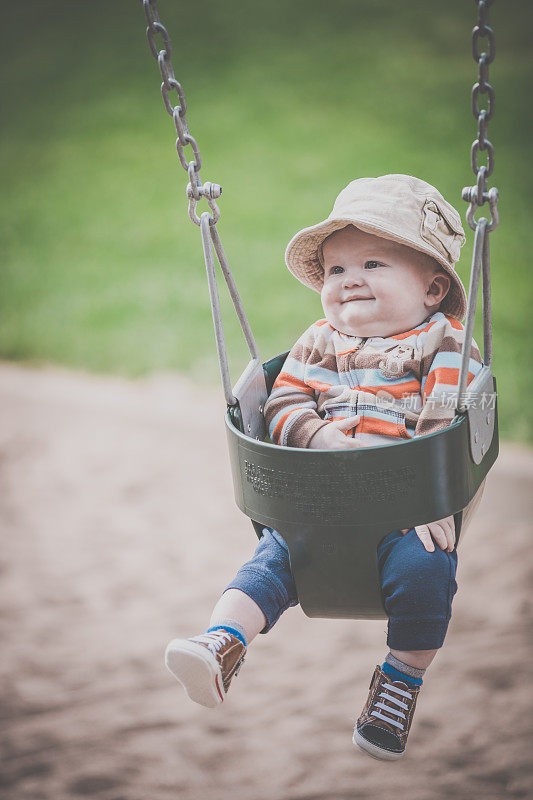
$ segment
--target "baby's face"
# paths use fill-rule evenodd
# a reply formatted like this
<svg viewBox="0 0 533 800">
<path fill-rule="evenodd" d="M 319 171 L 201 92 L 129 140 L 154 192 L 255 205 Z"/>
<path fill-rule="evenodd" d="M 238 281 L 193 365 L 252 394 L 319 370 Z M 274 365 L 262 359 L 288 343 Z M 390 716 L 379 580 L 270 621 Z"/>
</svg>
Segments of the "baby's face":
<svg viewBox="0 0 533 800">
<path fill-rule="evenodd" d="M 351 225 L 329 236 L 323 246 L 324 272 L 324 284 L 321 293 L 321 299 L 326 318 L 333 327 L 345 334 L 364 337 L 385 337 L 409 330 L 422 323 L 427 316 L 437 310 L 446 290 L 435 292 L 435 270 L 431 265 L 431 260 L 423 254 L 408 247 L 361 231 Z M 437 281 L 449 285 L 448 276 L 441 276 Z"/>
</svg>

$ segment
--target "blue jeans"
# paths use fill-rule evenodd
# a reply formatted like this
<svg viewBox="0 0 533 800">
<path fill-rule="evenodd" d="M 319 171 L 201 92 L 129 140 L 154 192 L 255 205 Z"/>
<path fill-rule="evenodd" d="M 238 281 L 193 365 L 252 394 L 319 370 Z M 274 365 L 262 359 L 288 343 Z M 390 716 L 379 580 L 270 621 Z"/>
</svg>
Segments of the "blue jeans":
<svg viewBox="0 0 533 800">
<path fill-rule="evenodd" d="M 384 537 L 377 550 L 383 600 L 388 618 L 387 644 L 392 649 L 403 651 L 437 649 L 443 644 L 451 615 L 451 604 L 457 588 L 456 580 L 457 554 L 455 549 L 450 553 L 443 551 L 436 544 L 434 552 L 427 552 L 412 528 L 405 536 L 396 530 Z M 264 613 L 267 623 L 261 633 L 267 633 L 286 609 L 298 604 L 297 591 L 290 568 L 288 548 L 283 538 L 273 529 L 265 528 L 252 558 L 240 568 L 234 579 L 225 589 L 237 588 L 252 598 Z"/>
</svg>

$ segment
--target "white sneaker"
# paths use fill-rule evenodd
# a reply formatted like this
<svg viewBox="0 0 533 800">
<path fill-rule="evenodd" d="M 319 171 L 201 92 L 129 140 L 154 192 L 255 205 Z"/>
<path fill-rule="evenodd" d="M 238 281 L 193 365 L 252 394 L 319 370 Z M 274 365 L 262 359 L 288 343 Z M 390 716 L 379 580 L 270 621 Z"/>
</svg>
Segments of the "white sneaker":
<svg viewBox="0 0 533 800">
<path fill-rule="evenodd" d="M 233 677 L 237 674 L 244 660 L 246 649 L 239 638 L 223 629 L 214 631 L 186 639 L 174 639 L 168 644 L 165 654 L 165 662 L 168 669 L 184 687 L 191 700 L 207 707 L 214 707 L 223 702 Z"/>
</svg>

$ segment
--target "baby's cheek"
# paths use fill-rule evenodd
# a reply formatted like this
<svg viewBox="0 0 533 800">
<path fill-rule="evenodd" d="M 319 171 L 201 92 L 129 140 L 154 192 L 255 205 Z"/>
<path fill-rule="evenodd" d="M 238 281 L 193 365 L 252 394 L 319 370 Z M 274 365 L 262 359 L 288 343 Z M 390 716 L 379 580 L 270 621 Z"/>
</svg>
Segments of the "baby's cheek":
<svg viewBox="0 0 533 800">
<path fill-rule="evenodd" d="M 338 315 L 335 305 L 330 298 L 324 298 L 322 301 L 322 305 L 325 317 L 333 325 Z"/>
<path fill-rule="evenodd" d="M 322 289 L 321 292 L 321 299 L 323 303 L 326 302 L 329 296 L 331 291 L 330 287 L 327 283 L 325 284 L 324 284 Z"/>
</svg>

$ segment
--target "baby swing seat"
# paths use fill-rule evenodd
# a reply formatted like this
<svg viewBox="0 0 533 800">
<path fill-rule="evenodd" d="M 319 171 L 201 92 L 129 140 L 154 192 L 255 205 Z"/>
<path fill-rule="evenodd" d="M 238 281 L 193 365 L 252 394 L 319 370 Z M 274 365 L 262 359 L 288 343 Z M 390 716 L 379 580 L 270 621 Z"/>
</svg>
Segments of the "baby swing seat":
<svg viewBox="0 0 533 800">
<path fill-rule="evenodd" d="M 381 539 L 392 530 L 408 527 L 454 514 L 457 540 L 460 533 L 463 511 L 473 500 L 498 453 L 497 418 L 493 409 L 476 414 L 486 397 L 494 397 L 495 383 L 489 368 L 484 367 L 469 389 L 472 403 L 466 413 L 458 415 L 446 430 L 415 439 L 371 448 L 336 451 L 306 450 L 280 446 L 253 439 L 243 434 L 239 406 L 230 407 L 225 418 L 236 504 L 252 520 L 259 537 L 264 526 L 269 526 L 281 533 L 289 548 L 291 566 L 302 610 L 311 617 L 379 619 L 386 617 L 381 598 L 376 549 Z M 282 366 L 287 353 L 263 364 L 269 390 Z M 481 449 L 481 435 L 487 447 L 481 460 L 476 459 L 470 443 Z"/>
</svg>

